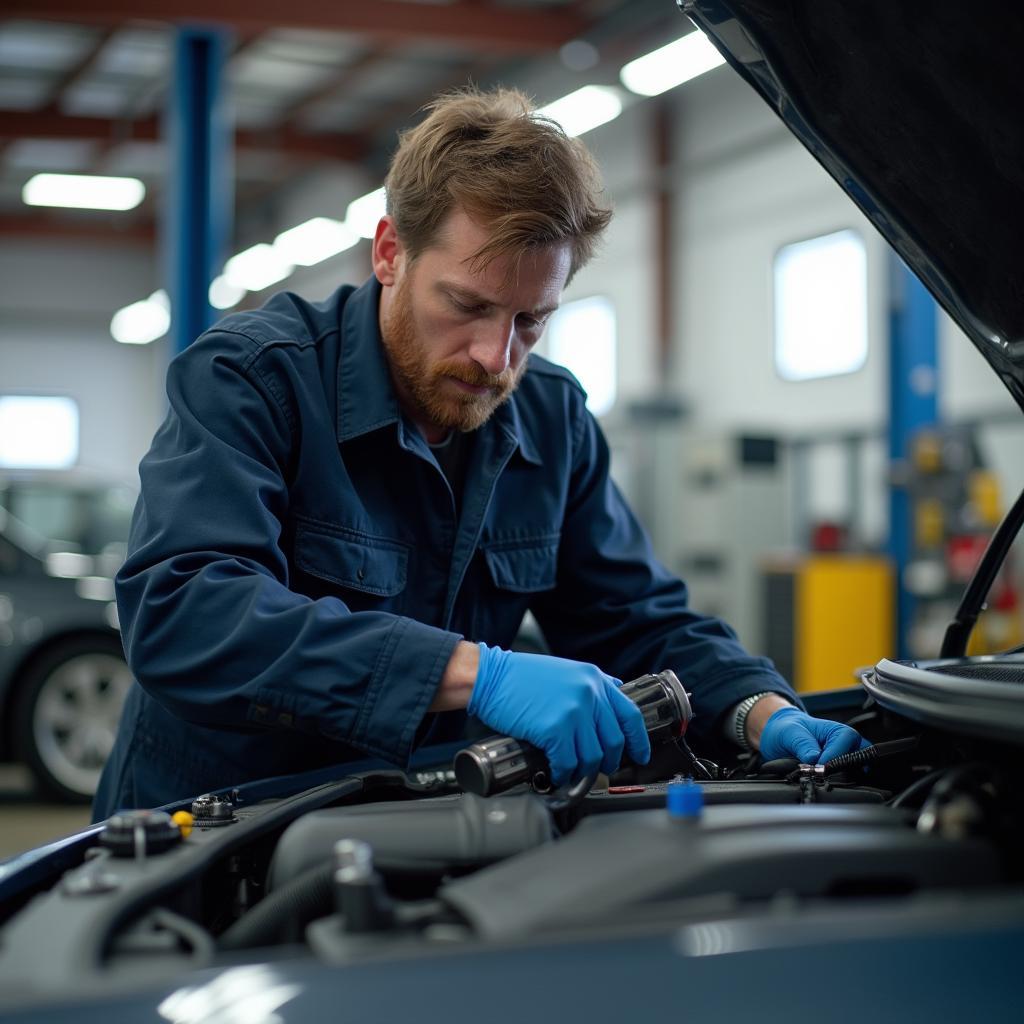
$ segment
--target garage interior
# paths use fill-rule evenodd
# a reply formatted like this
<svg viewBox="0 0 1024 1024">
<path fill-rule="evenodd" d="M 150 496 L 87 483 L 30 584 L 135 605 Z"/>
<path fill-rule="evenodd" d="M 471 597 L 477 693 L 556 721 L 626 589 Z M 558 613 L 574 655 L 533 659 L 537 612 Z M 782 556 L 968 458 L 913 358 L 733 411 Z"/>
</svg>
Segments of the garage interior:
<svg viewBox="0 0 1024 1024">
<path fill-rule="evenodd" d="M 748 649 L 768 655 L 801 693 L 841 688 L 883 657 L 936 658 L 961 593 L 996 526 L 1023 485 L 1020 412 L 972 345 L 827 173 L 673 6 L 660 0 L 485 0 L 271 5 L 163 0 L 144 4 L 11 0 L 0 24 L 0 541 L 37 552 L 45 574 L 74 582 L 75 600 L 101 612 L 107 628 L 69 633 L 35 650 L 32 625 L 10 626 L 21 585 L 16 557 L 0 548 L 0 719 L 7 765 L 0 773 L 0 858 L 72 831 L 90 820 L 75 790 L 103 754 L 126 669 L 118 667 L 112 578 L 122 551 L 141 460 L 165 414 L 168 362 L 222 314 L 258 307 L 283 288 L 316 300 L 371 274 L 369 239 L 383 210 L 382 181 L 398 133 L 416 124 L 433 95 L 468 84 L 520 87 L 596 155 L 615 214 L 600 253 L 571 283 L 537 350 L 579 377 L 611 445 L 613 476 L 648 530 L 659 558 L 689 584 L 692 605 L 731 623 Z M 1012 556 L 971 639 L 970 654 L 1003 651 L 1024 641 L 1020 559 Z M 100 178 L 120 180 L 118 196 L 88 196 Z"/>
</svg>

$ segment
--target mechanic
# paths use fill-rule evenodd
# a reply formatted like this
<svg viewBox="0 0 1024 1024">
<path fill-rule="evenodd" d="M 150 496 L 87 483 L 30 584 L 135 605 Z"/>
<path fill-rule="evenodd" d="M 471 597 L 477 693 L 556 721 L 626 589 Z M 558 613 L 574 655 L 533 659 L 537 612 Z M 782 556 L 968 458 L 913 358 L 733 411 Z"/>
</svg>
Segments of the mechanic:
<svg viewBox="0 0 1024 1024">
<path fill-rule="evenodd" d="M 556 783 L 616 768 L 624 749 L 640 764 L 650 757 L 641 715 L 616 688 L 625 678 L 672 667 L 694 696 L 693 738 L 724 733 L 768 758 L 787 755 L 812 763 L 859 747 L 854 729 L 808 716 L 769 660 L 747 654 L 727 624 L 689 608 L 685 584 L 657 561 L 647 537 L 609 476 L 609 449 L 571 373 L 531 354 L 566 285 L 590 257 L 609 219 L 593 157 L 517 92 L 468 90 L 441 96 L 419 126 L 403 134 L 386 178 L 387 208 L 372 242 L 372 277 L 360 287 L 342 286 L 321 304 L 280 292 L 259 309 L 228 315 L 171 362 L 167 380 L 169 411 L 140 467 L 141 487 L 125 563 L 117 577 L 117 603 L 127 657 L 135 677 L 93 807 L 97 821 L 119 808 L 154 806 L 244 782 L 372 756 L 405 766 L 415 745 L 458 738 L 472 715 L 480 727 L 531 741 L 547 753 Z M 509 651 L 527 609 L 542 628 L 552 656 Z"/>
</svg>

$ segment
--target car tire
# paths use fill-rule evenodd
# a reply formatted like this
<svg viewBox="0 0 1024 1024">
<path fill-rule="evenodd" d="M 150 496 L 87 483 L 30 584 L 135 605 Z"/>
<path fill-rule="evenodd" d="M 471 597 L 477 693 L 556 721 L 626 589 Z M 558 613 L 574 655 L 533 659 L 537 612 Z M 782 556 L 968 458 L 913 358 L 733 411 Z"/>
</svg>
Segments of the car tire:
<svg viewBox="0 0 1024 1024">
<path fill-rule="evenodd" d="M 67 803 L 88 803 L 92 798 L 103 766 L 113 744 L 125 696 L 132 679 L 118 638 L 95 635 L 57 641 L 32 661 L 17 682 L 17 696 L 14 717 L 16 747 L 22 761 L 29 766 L 41 794 Z"/>
</svg>

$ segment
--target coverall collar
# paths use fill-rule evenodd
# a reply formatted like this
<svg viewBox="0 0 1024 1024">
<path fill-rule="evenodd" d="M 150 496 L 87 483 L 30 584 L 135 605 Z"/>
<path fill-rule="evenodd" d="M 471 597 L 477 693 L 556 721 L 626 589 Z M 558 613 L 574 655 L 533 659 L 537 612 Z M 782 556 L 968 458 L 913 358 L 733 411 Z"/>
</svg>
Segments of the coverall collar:
<svg viewBox="0 0 1024 1024">
<path fill-rule="evenodd" d="M 378 280 L 373 275 L 350 296 L 343 309 L 341 325 L 342 349 L 339 361 L 338 396 L 336 415 L 337 441 L 341 443 L 400 421 L 401 413 L 392 383 L 379 329 L 379 302 L 382 289 Z M 538 465 L 542 462 L 536 445 L 524 423 L 514 395 L 497 409 L 481 430 L 497 428 L 511 438 L 526 461 Z"/>
</svg>

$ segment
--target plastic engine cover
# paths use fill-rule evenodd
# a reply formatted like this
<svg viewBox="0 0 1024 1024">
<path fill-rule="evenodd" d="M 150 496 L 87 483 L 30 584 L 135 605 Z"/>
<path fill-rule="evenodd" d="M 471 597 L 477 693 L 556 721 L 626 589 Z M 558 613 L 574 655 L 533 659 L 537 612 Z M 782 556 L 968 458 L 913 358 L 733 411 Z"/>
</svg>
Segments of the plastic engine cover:
<svg viewBox="0 0 1024 1024">
<path fill-rule="evenodd" d="M 438 896 L 459 912 L 482 937 L 507 938 L 553 929 L 624 918 L 627 909 L 645 904 L 725 893 L 741 902 L 769 899 L 781 890 L 806 898 L 864 895 L 892 896 L 924 888 L 996 884 L 1001 876 L 994 851 L 982 840 L 946 840 L 914 831 L 898 813 L 882 807 L 779 806 L 721 806 L 707 808 L 696 822 L 674 822 L 665 811 L 642 810 L 588 818 L 568 837 L 443 886 Z"/>
</svg>

